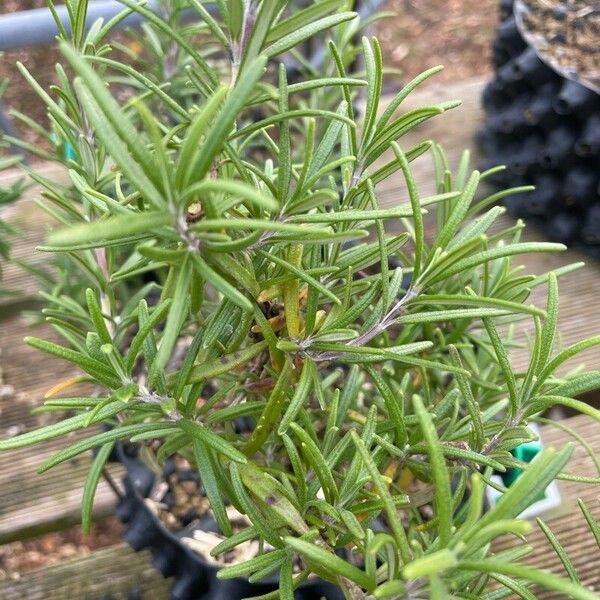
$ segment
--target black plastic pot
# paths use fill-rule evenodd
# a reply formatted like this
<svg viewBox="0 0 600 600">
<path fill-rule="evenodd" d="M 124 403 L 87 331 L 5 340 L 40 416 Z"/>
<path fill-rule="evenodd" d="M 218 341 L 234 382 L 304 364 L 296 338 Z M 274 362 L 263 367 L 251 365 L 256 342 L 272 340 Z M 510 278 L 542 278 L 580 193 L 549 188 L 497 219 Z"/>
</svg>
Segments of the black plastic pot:
<svg viewBox="0 0 600 600">
<path fill-rule="evenodd" d="M 594 256 L 600 256 L 600 95 L 578 83 L 565 78 L 539 59 L 520 34 L 513 12 L 513 0 L 500 0 L 500 21 L 492 47 L 492 60 L 496 73 L 484 90 L 482 100 L 486 115 L 485 123 L 476 136 L 476 141 L 485 158 L 480 165 L 481 170 L 503 163 L 507 168 L 487 179 L 491 184 L 502 188 L 533 184 L 537 187 L 535 192 L 505 197 L 504 203 L 512 214 L 525 218 L 541 229 L 551 240 L 566 242 Z"/>
<path fill-rule="evenodd" d="M 152 565 L 165 577 L 172 577 L 174 581 L 170 591 L 170 600 L 237 600 L 270 592 L 278 588 L 277 578 L 266 579 L 259 583 L 253 584 L 245 579 L 218 580 L 216 576 L 219 567 L 208 563 L 190 549 L 181 539 L 187 533 L 186 529 L 176 533 L 167 530 L 152 512 L 145 501 L 154 486 L 155 475 L 144 463 L 140 461 L 130 447 L 118 446 L 116 453 L 117 459 L 126 467 L 126 474 L 123 480 L 125 494 L 116 508 L 116 516 L 127 526 L 122 537 L 136 552 L 147 548 L 153 556 Z M 295 596 L 296 600 L 343 600 L 343 594 L 337 586 L 318 578 L 312 578 L 296 589 Z"/>
</svg>

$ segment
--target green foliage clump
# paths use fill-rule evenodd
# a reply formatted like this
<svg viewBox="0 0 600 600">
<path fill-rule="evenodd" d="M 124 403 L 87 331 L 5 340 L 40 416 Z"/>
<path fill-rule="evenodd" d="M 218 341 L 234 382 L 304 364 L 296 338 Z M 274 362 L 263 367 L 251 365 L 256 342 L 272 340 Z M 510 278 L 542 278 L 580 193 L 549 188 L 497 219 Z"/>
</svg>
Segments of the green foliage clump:
<svg viewBox="0 0 600 600">
<path fill-rule="evenodd" d="M 439 69 L 432 69 L 408 84 L 385 106 L 381 103 L 383 70 L 378 40 L 364 38 L 358 48 L 351 43 L 364 26 L 346 2 L 320 0 L 298 10 L 281 0 L 218 0 L 215 15 L 199 0 L 173 1 L 170 13 L 158 18 L 134 0 L 121 2 L 149 19 L 137 44 L 110 45 L 104 39 L 119 19 L 84 30 L 85 2 L 70 3 L 73 35 L 60 41 L 67 68 L 57 66 L 58 85 L 48 94 L 20 67 L 47 107 L 52 131 L 45 135 L 56 151 L 44 154 L 68 168 L 70 187 L 43 180 L 46 209 L 59 223 L 41 250 L 65 257 L 89 287 L 84 294 L 46 294 L 51 324 L 65 338 L 62 344 L 28 337 L 30 345 L 75 364 L 102 393 L 46 400 L 44 410 L 73 413 L 55 424 L 0 442 L 0 450 L 25 446 L 105 422 L 111 426 L 63 449 L 44 464 L 44 471 L 83 452 L 100 447 L 84 489 L 84 524 L 89 525 L 94 491 L 112 446 L 121 439 L 149 445 L 158 464 L 177 452 L 195 465 L 225 541 L 212 551 L 222 554 L 244 540 L 257 539 L 269 549 L 256 558 L 221 569 L 220 577 L 249 576 L 252 581 L 280 572 L 279 597 L 291 600 L 294 589 L 313 572 L 338 584 L 349 598 L 503 598 L 512 591 L 524 599 L 534 597 L 527 587 L 536 584 L 582 600 L 599 597 L 578 584 L 571 568 L 565 579 L 517 563 L 530 551 L 527 546 L 493 554 L 490 542 L 505 533 L 522 536 L 530 526 L 518 517 L 555 478 L 577 478 L 563 471 L 573 448 L 546 449 L 528 466 L 517 460 L 510 451 L 535 437 L 528 425 L 557 403 L 600 419 L 600 413 L 573 397 L 599 386 L 600 373 L 575 373 L 563 379 L 555 371 L 578 352 L 600 342 L 597 337 L 561 350 L 557 334 L 558 278 L 579 265 L 535 277 L 511 263 L 515 254 L 562 251 L 562 245 L 521 241 L 522 222 L 507 226 L 495 196 L 480 197 L 477 186 L 491 173 L 468 172 L 468 155 L 453 174 L 440 148 L 428 141 L 406 149 L 401 136 L 423 122 L 458 105 L 450 102 L 403 111 L 405 96 Z M 524 468 L 524 472 L 496 505 L 483 514 L 484 490 L 494 472 Z M 525 319 L 533 324 L 528 365 L 520 372 L 513 369 L 507 352 L 515 345 L 514 325 Z M 436 163 L 435 195 L 420 195 L 410 163 L 427 152 Z M 318 68 L 300 55 L 299 45 L 317 35 L 326 36 L 322 65 Z M 383 181 L 400 176 L 405 180 L 392 206 L 382 206 L 379 190 Z M 226 512 L 227 502 L 249 517 L 251 525 L 234 533 Z M 303 78 L 289 82 L 283 55 L 297 58 Z M 527 300 L 540 285 L 548 289 L 546 306 L 536 307 Z M 199 22 L 181 26 L 177 14 L 184 9 L 196 11 Z M 238 433 L 233 422 L 241 416 L 252 419 L 253 431 Z M 418 493 L 406 487 L 406 473 L 421 483 Z"/>
</svg>

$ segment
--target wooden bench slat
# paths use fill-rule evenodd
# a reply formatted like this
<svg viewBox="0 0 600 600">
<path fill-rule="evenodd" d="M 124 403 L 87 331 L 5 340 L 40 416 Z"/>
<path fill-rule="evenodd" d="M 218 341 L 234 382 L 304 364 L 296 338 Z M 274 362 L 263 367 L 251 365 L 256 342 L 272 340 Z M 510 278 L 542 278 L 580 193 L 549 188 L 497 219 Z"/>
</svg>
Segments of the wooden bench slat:
<svg viewBox="0 0 600 600">
<path fill-rule="evenodd" d="M 80 522 L 80 509 L 83 485 L 91 459 L 88 453 L 63 464 L 42 475 L 37 474 L 38 467 L 52 455 L 76 440 L 100 430 L 97 427 L 72 435 L 67 439 L 54 440 L 32 448 L 26 448 L 0 453 L 0 544 L 67 527 Z M 31 414 L 31 409 L 42 404 L 44 392 L 54 384 L 77 372 L 73 366 L 27 346 L 23 341 L 24 334 L 32 334 L 53 339 L 58 338 L 48 327 L 28 328 L 26 320 L 19 315 L 0 321 L 0 360 L 4 383 L 14 387 L 15 394 L 0 401 L 0 437 L 4 438 L 10 435 L 54 422 L 58 416 L 51 413 Z M 115 503 L 115 495 L 106 483 L 101 479 L 96 496 L 94 515 L 98 517 L 108 515 Z M 117 465 L 111 465 L 108 470 L 118 479 L 123 470 Z"/>
<path fill-rule="evenodd" d="M 128 592 L 135 589 L 143 600 L 166 600 L 168 596 L 169 580 L 165 580 L 151 565 L 151 554 L 146 551 L 135 553 L 124 544 L 94 551 L 88 556 L 50 565 L 25 573 L 17 580 L 9 579 L 0 580 L 0 597 L 4 600 L 99 600 L 109 597 L 113 600 L 126 600 Z"/>
</svg>

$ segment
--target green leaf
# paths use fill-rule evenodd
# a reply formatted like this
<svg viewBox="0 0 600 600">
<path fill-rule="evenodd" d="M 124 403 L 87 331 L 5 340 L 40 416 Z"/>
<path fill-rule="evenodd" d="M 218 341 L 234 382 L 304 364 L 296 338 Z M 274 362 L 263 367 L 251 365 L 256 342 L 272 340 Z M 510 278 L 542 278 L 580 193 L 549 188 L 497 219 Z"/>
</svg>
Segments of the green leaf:
<svg viewBox="0 0 600 600">
<path fill-rule="evenodd" d="M 246 457 L 231 444 L 222 437 L 212 432 L 200 423 L 184 419 L 177 421 L 177 426 L 192 438 L 199 440 L 220 454 L 231 459 L 231 460 L 242 464 L 247 462 Z"/>
<path fill-rule="evenodd" d="M 279 578 L 279 594 L 281 600 L 294 600 L 293 564 L 292 557 L 287 557 L 281 568 Z"/>
<path fill-rule="evenodd" d="M 410 94 L 415 88 L 427 79 L 432 76 L 443 70 L 443 67 L 438 65 L 431 68 L 418 75 L 413 79 L 404 85 L 392 100 L 388 103 L 377 124 L 377 131 L 379 132 L 385 127 L 396 110 L 400 105 Z"/>
<path fill-rule="evenodd" d="M 458 562 L 456 554 L 451 550 L 445 548 L 426 555 L 407 564 L 402 570 L 403 577 L 408 580 L 413 580 L 429 575 L 441 573 L 456 566 Z"/>
<path fill-rule="evenodd" d="M 187 188 L 182 196 L 182 200 L 187 204 L 187 200 L 191 198 L 198 197 L 203 198 L 207 192 L 212 192 L 230 195 L 234 197 L 230 202 L 221 201 L 217 212 L 221 213 L 238 204 L 245 201 L 252 205 L 264 208 L 273 211 L 278 209 L 278 204 L 275 198 L 266 195 L 258 191 L 254 188 L 244 183 L 226 180 L 216 180 L 206 179 Z"/>
<path fill-rule="evenodd" d="M 475 171 L 471 176 L 459 199 L 455 204 L 442 229 L 438 235 L 435 243 L 431 249 L 431 254 L 438 248 L 445 249 L 451 241 L 461 223 L 463 222 L 468 209 L 477 189 L 479 182 L 479 172 Z"/>
<path fill-rule="evenodd" d="M 283 486 L 275 479 L 250 462 L 245 462 L 247 464 L 239 465 L 238 469 L 244 485 L 248 488 L 258 501 L 264 504 L 264 510 L 273 513 L 283 520 L 283 522 L 301 535 L 308 532 L 308 528 L 297 508 L 292 503 L 285 494 Z"/>
<path fill-rule="evenodd" d="M 243 350 L 232 353 L 211 361 L 196 365 L 191 371 L 188 381 L 188 383 L 194 383 L 210 379 L 231 371 L 237 367 L 244 365 L 267 348 L 268 345 L 266 341 L 261 341 L 248 347 Z"/>
<path fill-rule="evenodd" d="M 110 344 L 112 343 L 112 339 L 108 331 L 105 320 L 105 316 L 103 314 L 94 292 L 91 288 L 86 288 L 86 300 L 89 312 L 93 322 L 96 332 L 99 336 L 102 342 Z"/>
<path fill-rule="evenodd" d="M 473 431 L 474 449 L 482 450 L 485 439 L 483 425 L 481 421 L 481 417 L 479 405 L 476 401 L 473 395 L 470 383 L 465 375 L 457 372 L 456 377 L 457 383 L 470 416 L 471 426 Z M 463 367 L 459 354 L 455 346 L 450 346 L 450 352 L 453 363 L 458 367 Z"/>
<path fill-rule="evenodd" d="M 280 11 L 285 4 L 283 0 L 270 0 L 272 1 L 260 3 L 254 17 L 252 27 L 245 41 L 244 53 L 240 67 L 240 71 L 243 72 L 245 63 L 254 60 L 263 49 L 267 37 L 273 26 Z"/>
<path fill-rule="evenodd" d="M 312 543 L 300 539 L 289 537 L 284 538 L 286 545 L 311 561 L 325 568 L 330 572 L 346 578 L 370 592 L 374 588 L 375 582 L 370 579 L 366 573 L 348 562 L 340 558 L 333 553 L 322 548 Z"/>
<path fill-rule="evenodd" d="M 206 135 L 207 130 L 216 114 L 222 106 L 223 102 L 228 90 L 226 86 L 222 85 L 217 88 L 207 101 L 205 105 L 198 111 L 191 122 L 184 139 L 177 160 L 175 172 L 175 181 L 180 187 L 184 187 L 195 173 L 196 168 L 201 159 L 202 149 L 201 138 Z"/>
<path fill-rule="evenodd" d="M 458 319 L 469 319 L 486 318 L 496 316 L 503 316 L 511 313 L 507 311 L 491 308 L 478 308 L 474 309 L 453 309 L 437 311 L 430 311 L 403 315 L 396 320 L 400 324 L 428 323 L 442 321 L 448 321 Z"/>
<path fill-rule="evenodd" d="M 412 399 L 414 408 L 425 440 L 429 448 L 430 467 L 435 488 L 435 496 L 434 501 L 436 509 L 435 514 L 438 521 L 438 533 L 441 547 L 446 547 L 450 541 L 452 530 L 452 498 L 449 473 L 439 441 L 435 426 L 430 416 L 419 397 L 414 395 Z"/>
<path fill-rule="evenodd" d="M 313 469 L 321 485 L 326 501 L 334 506 L 338 499 L 339 495 L 335 481 L 324 457 L 321 451 L 310 435 L 296 423 L 291 423 L 290 428 L 299 440 L 301 449 L 308 463 Z"/>
<path fill-rule="evenodd" d="M 343 12 L 322 18 L 301 27 L 282 37 L 267 47 L 263 52 L 267 57 L 271 58 L 288 50 L 298 45 L 305 40 L 324 30 L 329 29 L 339 24 L 350 20 L 356 17 L 356 13 L 352 12 Z"/>
<path fill-rule="evenodd" d="M 86 62 L 84 58 L 80 56 L 68 45 L 63 43 L 60 48 L 73 69 L 85 84 L 85 86 L 74 84 L 78 94 L 84 93 L 85 97 L 93 101 L 90 105 L 95 105 L 102 115 L 103 119 L 94 124 L 98 130 L 98 124 L 102 128 L 109 124 L 114 132 L 127 148 L 133 160 L 137 162 L 150 181 L 157 185 L 155 162 L 144 143 L 140 143 L 140 137 L 132 123 L 125 116 L 121 108 L 107 90 L 105 83 Z"/>
<path fill-rule="evenodd" d="M 365 148 L 370 143 L 373 136 L 379 103 L 381 95 L 382 79 L 382 63 L 381 50 L 377 39 L 374 37 L 371 43 L 366 37 L 362 37 L 362 47 L 366 70 L 367 82 L 367 95 L 364 119 L 362 130 L 362 144 Z"/>
<path fill-rule="evenodd" d="M 548 363 L 544 366 L 542 371 L 538 374 L 538 382 L 534 389 L 537 390 L 546 380 L 550 376 L 554 373 L 559 366 L 574 356 L 587 349 L 600 344 L 600 336 L 595 336 L 576 343 L 566 348 L 558 354 Z"/>
<path fill-rule="evenodd" d="M 406 183 L 412 210 L 414 233 L 414 244 L 415 242 L 413 273 L 413 282 L 418 280 L 422 266 L 424 249 L 424 229 L 420 202 L 417 187 L 409 165 L 408 158 L 397 143 L 392 142 L 391 146 L 402 171 Z"/>
<path fill-rule="evenodd" d="M 79 246 L 88 247 L 100 247 L 113 240 L 118 240 L 141 234 L 152 235 L 152 230 L 172 223 L 174 219 L 166 212 L 151 212 L 133 213 L 112 217 L 106 219 L 73 226 L 67 229 L 60 230 L 49 235 L 48 241 L 52 248 L 58 250 L 70 250 Z"/>
<path fill-rule="evenodd" d="M 573 451 L 573 446 L 569 444 L 558 452 L 549 448 L 543 449 L 489 511 L 483 515 L 476 525 L 464 539 L 468 541 L 477 531 L 496 521 L 515 518 L 533 503 L 562 470 L 568 461 Z"/>
<path fill-rule="evenodd" d="M 567 250 L 563 244 L 559 244 L 539 242 L 523 242 L 494 248 L 481 252 L 458 261 L 450 265 L 442 271 L 429 279 L 428 283 L 433 284 L 457 274 L 468 271 L 481 264 L 487 263 L 493 260 L 514 255 L 537 252 L 555 252 Z"/>
<path fill-rule="evenodd" d="M 246 444 L 244 451 L 247 456 L 252 455 L 262 447 L 275 427 L 283 408 L 290 382 L 293 367 L 290 360 L 286 360 L 280 373 L 278 373 L 275 384 L 263 411 L 251 435 Z"/>
<path fill-rule="evenodd" d="M 242 481 L 237 464 L 232 462 L 229 466 L 231 481 L 237 500 L 241 507 L 243 512 L 247 515 L 256 531 L 269 543 L 275 548 L 279 548 L 283 546 L 282 542 L 272 520 L 266 519 L 255 506 L 251 501 L 247 494 Z"/>
<path fill-rule="evenodd" d="M 163 375 L 164 369 L 172 353 L 176 343 L 179 338 L 185 319 L 189 310 L 189 290 L 192 274 L 192 266 L 190 258 L 188 253 L 184 258 L 180 268 L 178 272 L 173 294 L 173 300 L 170 305 L 167 318 L 158 351 L 151 366 L 149 364 L 150 371 L 148 377 L 150 383 L 153 384 L 158 376 Z"/>
<path fill-rule="evenodd" d="M 202 485 L 211 509 L 217 523 L 223 535 L 230 537 L 234 533 L 230 522 L 228 518 L 215 473 L 210 450 L 201 438 L 197 436 L 192 438 L 192 445 L 196 464 Z"/>
<path fill-rule="evenodd" d="M 560 385 L 551 389 L 551 394 L 557 396 L 572 397 L 580 395 L 600 388 L 600 371 L 591 371 L 569 379 Z"/>
<path fill-rule="evenodd" d="M 246 311 L 252 311 L 253 307 L 251 301 L 219 274 L 210 267 L 198 253 L 192 253 L 193 265 L 195 269 L 203 280 L 209 282 L 219 291 L 234 304 Z"/>
<path fill-rule="evenodd" d="M 546 317 L 546 312 L 533 305 L 528 305 L 499 298 L 481 296 L 477 295 L 449 294 L 420 294 L 411 300 L 411 305 L 422 305 L 430 306 L 439 304 L 444 305 L 474 305 L 482 307 L 489 307 L 508 311 L 512 313 L 523 313 L 542 317 Z"/>
<path fill-rule="evenodd" d="M 501 562 L 497 560 L 487 559 L 483 560 L 464 560 L 459 562 L 458 568 L 474 572 L 478 574 L 485 573 L 505 575 L 525 579 L 541 586 L 558 592 L 562 595 L 578 600 L 597 600 L 597 594 L 579 585 L 564 579 L 547 571 L 518 564 Z"/>
<path fill-rule="evenodd" d="M 198 52 L 194 49 L 193 45 L 189 44 L 169 23 L 169 22 L 142 5 L 138 4 L 135 0 L 118 0 L 123 4 L 143 16 L 146 21 L 150 23 L 159 30 L 164 32 L 169 38 L 177 42 L 177 45 L 185 50 L 198 66 L 210 84 L 203 84 L 203 91 L 207 94 L 211 92 L 211 87 L 217 83 L 217 79 L 214 68 L 211 68 Z M 232 6 L 235 3 L 231 2 Z"/>
<path fill-rule="evenodd" d="M 267 41 L 272 42 L 298 30 L 303 26 L 311 24 L 316 20 L 339 8 L 340 4 L 339 0 L 323 0 L 317 1 L 294 13 L 276 25 L 271 27 L 267 37 Z"/>
<path fill-rule="evenodd" d="M 600 550 L 600 527 L 596 521 L 588 508 L 585 503 L 582 499 L 578 499 L 578 504 L 582 512 L 590 530 L 596 541 L 596 543 Z"/>
<path fill-rule="evenodd" d="M 298 412 L 303 408 L 307 398 L 315 381 L 316 369 L 314 364 L 308 357 L 305 358 L 301 373 L 295 388 L 294 394 L 282 418 L 278 428 L 279 435 L 284 434 L 292 422 L 295 422 Z"/>
<path fill-rule="evenodd" d="M 216 574 L 218 579 L 230 579 L 248 575 L 254 572 L 265 569 L 276 570 L 286 559 L 286 553 L 282 550 L 275 550 L 257 556 L 246 561 L 219 569 Z"/>
<path fill-rule="evenodd" d="M 101 447 L 95 457 L 88 471 L 84 485 L 81 504 L 81 511 L 82 531 L 84 535 L 90 534 L 93 514 L 93 502 L 97 487 L 104 468 L 109 458 L 114 446 L 114 442 L 109 442 Z"/>
<path fill-rule="evenodd" d="M 87 413 L 82 413 L 55 423 L 4 440 L 0 440 L 0 451 L 20 448 L 40 443 L 52 439 L 63 436 L 83 428 L 84 424 L 88 417 Z M 115 402 L 101 410 L 97 416 L 95 421 L 100 422 L 110 418 L 127 408 L 127 404 L 123 402 Z"/>
<path fill-rule="evenodd" d="M 96 379 L 102 384 L 114 389 L 122 386 L 119 379 L 110 367 L 96 359 L 79 352 L 42 339 L 31 337 L 25 337 L 24 342 L 33 347 L 72 363 L 76 365 Z"/>
<path fill-rule="evenodd" d="M 515 377 L 513 372 L 503 343 L 494 325 L 489 317 L 484 317 L 483 321 L 487 332 L 495 352 L 500 367 L 504 375 L 506 385 L 508 390 L 512 413 L 515 414 L 519 407 L 519 399 L 517 395 L 517 386 Z"/>
<path fill-rule="evenodd" d="M 381 474 L 363 441 L 354 430 L 350 432 L 352 441 L 356 447 L 364 465 L 381 500 L 390 526 L 391 531 L 396 543 L 399 554 L 403 562 L 406 563 L 411 559 L 412 553 L 404 528 L 397 510 L 396 505 Z"/>
<path fill-rule="evenodd" d="M 75 443 L 63 450 L 55 454 L 44 462 L 38 469 L 38 473 L 42 473 L 59 464 L 75 457 L 82 453 L 92 449 L 118 440 L 131 439 L 142 434 L 146 434 L 153 439 L 172 433 L 176 425 L 171 423 L 141 423 L 137 424 L 120 426 L 108 431 L 102 432 L 79 441 Z M 96 421 L 99 421 L 104 412 L 101 410 Z M 124 409 L 121 405 L 118 411 L 112 411 L 113 415 Z M 111 404 L 107 409 L 112 407 Z"/>
<path fill-rule="evenodd" d="M 570 579 L 575 583 L 579 583 L 579 579 L 569 557 L 557 538 L 547 525 L 540 518 L 536 518 L 536 522 L 540 528 L 557 555 Z"/>
<path fill-rule="evenodd" d="M 266 252 L 263 250 L 259 250 L 259 254 L 263 256 L 268 260 L 282 267 L 295 275 L 301 280 L 305 282 L 310 286 L 318 290 L 325 296 L 329 298 L 337 304 L 341 303 L 338 297 L 325 286 L 309 275 L 305 271 L 285 260 L 271 253 Z"/>
<path fill-rule="evenodd" d="M 134 366 L 137 357 L 147 337 L 154 328 L 163 318 L 166 315 L 171 303 L 171 298 L 168 298 L 155 307 L 149 318 L 143 322 L 140 322 L 138 330 L 130 344 L 125 357 L 125 369 L 130 373 Z M 141 300 L 139 313 L 147 312 L 148 308 L 145 300 Z"/>
<path fill-rule="evenodd" d="M 263 73 L 266 66 L 267 59 L 263 56 L 259 56 L 247 65 L 232 91 L 224 102 L 221 110 L 213 121 L 212 126 L 206 133 L 205 141 L 194 167 L 194 176 L 196 180 L 204 179 L 217 155 L 222 149 L 237 118 Z"/>
</svg>

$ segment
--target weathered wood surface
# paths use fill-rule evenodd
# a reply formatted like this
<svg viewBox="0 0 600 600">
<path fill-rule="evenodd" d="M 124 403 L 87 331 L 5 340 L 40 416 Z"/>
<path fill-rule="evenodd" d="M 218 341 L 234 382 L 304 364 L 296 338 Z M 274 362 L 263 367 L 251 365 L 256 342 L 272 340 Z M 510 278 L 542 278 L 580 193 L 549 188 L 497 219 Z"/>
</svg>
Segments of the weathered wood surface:
<svg viewBox="0 0 600 600">
<path fill-rule="evenodd" d="M 50 217 L 35 205 L 34 200 L 40 196 L 40 186 L 32 185 L 27 188 L 19 202 L 7 207 L 2 214 L 2 218 L 8 221 L 19 229 L 21 233 L 12 238 L 11 249 L 11 257 L 19 261 L 24 261 L 36 268 L 46 268 L 51 256 L 45 253 L 35 251 L 35 247 L 43 242 L 45 233 L 51 222 Z M 2 265 L 3 276 L 0 280 L 0 290 L 10 291 L 9 295 L 0 295 L 0 316 L 3 308 L 34 296 L 38 289 L 37 279 L 15 262 Z M 63 167 L 51 164 L 43 164 L 36 167 L 36 172 L 40 175 L 51 180 L 63 183 L 68 177 Z M 0 173 L 0 186 L 8 185 L 25 176 L 19 169 L 12 169 L 5 172 Z"/>
<path fill-rule="evenodd" d="M 138 598 L 142 600 L 166 600 L 168 596 L 169 580 L 165 580 L 151 565 L 151 553 L 144 551 L 136 554 L 124 544 L 94 551 L 88 556 L 37 569 L 22 575 L 19 579 L 6 579 L 0 581 L 0 599 L 5 600 L 108 600 L 126 600 L 130 598 Z"/>
<path fill-rule="evenodd" d="M 559 487 L 562 503 L 557 515 L 544 520 L 554 533 L 567 552 L 582 583 L 596 592 L 600 592 L 600 551 L 577 504 L 577 499 L 581 498 L 586 504 L 597 522 L 600 522 L 600 485 L 561 481 Z M 539 527 L 533 521 L 531 532 L 525 536 L 528 542 L 534 549 L 531 554 L 520 562 L 550 571 L 566 577 L 562 564 Z M 585 416 L 577 416 L 562 422 L 573 429 L 589 443 L 596 455 L 600 455 L 600 427 L 597 422 Z M 575 449 L 565 471 L 579 476 L 598 477 L 599 473 L 589 455 L 580 445 L 576 445 Z M 573 441 L 571 437 L 560 429 L 546 425 L 542 430 L 542 440 L 546 447 L 562 447 L 568 441 Z M 534 595 L 541 600 L 564 600 L 564 595 L 537 588 L 533 588 Z M 514 538 L 504 538 L 494 546 L 495 552 L 522 543 Z"/>
<path fill-rule="evenodd" d="M 36 474 L 38 467 L 52 455 L 83 434 L 74 434 L 67 440 L 51 441 L 35 447 L 0 453 L 0 544 L 6 542 L 69 526 L 79 522 L 82 488 L 90 461 L 89 455 L 84 455 L 74 460 L 60 465 L 43 475 Z M 14 316 L 0 322 L 0 363 L 4 385 L 15 389 L 12 395 L 7 388 L 0 400 L 0 438 L 5 438 L 53 421 L 57 417 L 51 413 L 30 414 L 33 408 L 42 404 L 43 395 L 49 387 L 75 373 L 71 365 L 25 346 L 23 336 L 30 334 L 52 339 L 56 337 L 47 327 L 29 328 L 24 317 Z M 115 501 L 114 494 L 105 482 L 101 480 L 96 498 L 94 513 L 98 516 L 108 514 Z M 116 477 L 122 470 L 117 465 L 111 465 L 110 470 Z"/>
</svg>

